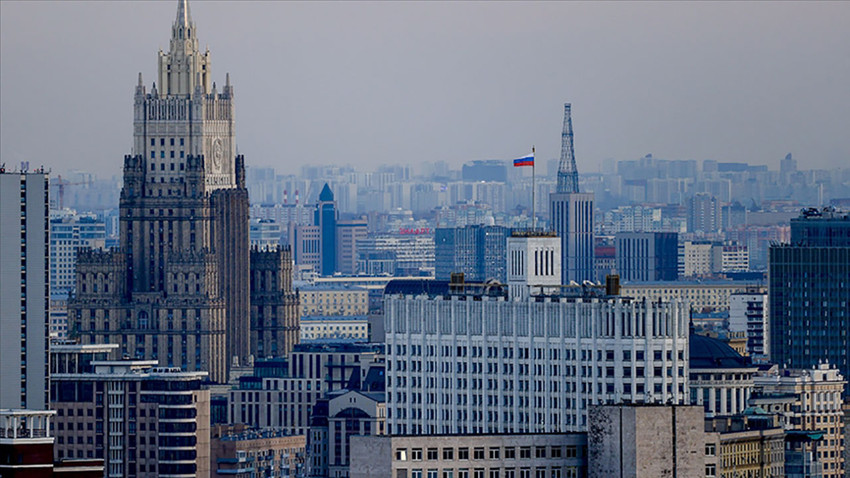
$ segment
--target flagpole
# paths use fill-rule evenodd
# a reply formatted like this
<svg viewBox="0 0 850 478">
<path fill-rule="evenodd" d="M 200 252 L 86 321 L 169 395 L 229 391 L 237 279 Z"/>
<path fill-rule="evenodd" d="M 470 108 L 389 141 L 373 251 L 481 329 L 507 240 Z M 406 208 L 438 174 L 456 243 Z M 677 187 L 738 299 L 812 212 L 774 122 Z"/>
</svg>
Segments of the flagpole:
<svg viewBox="0 0 850 478">
<path fill-rule="evenodd" d="M 536 194 L 535 171 L 536 167 L 535 154 L 535 148 L 533 145 L 532 150 L 532 230 L 536 232 L 536 199 L 535 201 Z"/>
</svg>

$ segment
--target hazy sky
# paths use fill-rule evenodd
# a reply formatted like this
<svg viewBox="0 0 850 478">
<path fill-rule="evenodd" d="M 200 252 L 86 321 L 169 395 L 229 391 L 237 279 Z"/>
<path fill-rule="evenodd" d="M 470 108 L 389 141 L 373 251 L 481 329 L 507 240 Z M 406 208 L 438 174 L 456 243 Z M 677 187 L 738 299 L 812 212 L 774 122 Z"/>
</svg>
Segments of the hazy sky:
<svg viewBox="0 0 850 478">
<path fill-rule="evenodd" d="M 190 5 L 201 43 L 211 49 L 213 77 L 220 86 L 230 71 L 236 94 L 238 146 L 249 165 L 272 165 L 283 171 L 307 164 L 350 164 L 367 169 L 377 164 L 444 160 L 459 164 L 467 160 L 518 157 L 536 143 L 539 159 L 559 156 L 563 103 L 572 102 L 576 155 L 580 172 L 598 171 L 602 158 L 633 159 L 648 153 L 664 158 L 753 162 L 776 168 L 780 158 L 792 151 L 802 167 L 850 167 L 850 2 L 660 3 L 486 2 L 212 2 L 195 0 Z M 75 168 L 115 174 L 132 145 L 132 93 L 140 70 L 149 88 L 155 76 L 157 49 L 167 49 L 177 0 L 146 2 L 1 1 L 0 6 L 0 159 L 11 166 L 25 160 L 57 169 Z"/>
</svg>

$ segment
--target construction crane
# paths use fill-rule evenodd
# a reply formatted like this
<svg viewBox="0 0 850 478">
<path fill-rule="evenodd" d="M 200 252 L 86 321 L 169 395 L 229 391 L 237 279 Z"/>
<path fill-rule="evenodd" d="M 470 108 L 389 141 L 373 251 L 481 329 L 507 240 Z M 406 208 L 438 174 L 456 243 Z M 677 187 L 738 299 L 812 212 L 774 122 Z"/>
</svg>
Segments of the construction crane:
<svg viewBox="0 0 850 478">
<path fill-rule="evenodd" d="M 70 182 L 63 179 L 61 175 L 58 175 L 55 183 L 57 188 L 58 198 L 58 209 L 61 210 L 64 208 L 64 192 L 66 186 L 89 186 L 91 182 L 88 180 L 80 182 Z"/>
</svg>

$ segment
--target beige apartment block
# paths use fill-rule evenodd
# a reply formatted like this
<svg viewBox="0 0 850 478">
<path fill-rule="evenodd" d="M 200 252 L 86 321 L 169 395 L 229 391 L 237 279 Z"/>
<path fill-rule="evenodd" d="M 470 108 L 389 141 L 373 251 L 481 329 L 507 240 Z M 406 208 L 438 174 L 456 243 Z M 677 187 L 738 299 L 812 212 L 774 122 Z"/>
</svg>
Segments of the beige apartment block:
<svg viewBox="0 0 850 478">
<path fill-rule="evenodd" d="M 749 404 L 764 408 L 767 412 L 781 414 L 784 418 L 785 430 L 808 431 L 818 431 L 823 433 L 823 438 L 819 440 L 816 448 L 817 458 L 823 465 L 823 478 L 845 478 L 845 437 L 844 406 L 842 395 L 846 380 L 833 365 L 823 363 L 811 369 L 782 369 L 774 370 L 767 374 L 755 377 L 754 382 L 755 391 Z"/>
</svg>

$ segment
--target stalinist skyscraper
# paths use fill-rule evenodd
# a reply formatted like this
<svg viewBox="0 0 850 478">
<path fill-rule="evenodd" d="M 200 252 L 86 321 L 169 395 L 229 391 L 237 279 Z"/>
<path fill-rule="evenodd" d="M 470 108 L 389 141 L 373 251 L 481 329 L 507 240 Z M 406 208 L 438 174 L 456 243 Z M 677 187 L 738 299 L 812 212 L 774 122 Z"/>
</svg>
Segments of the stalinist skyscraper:
<svg viewBox="0 0 850 478">
<path fill-rule="evenodd" d="M 245 362 L 250 354 L 248 208 L 243 159 L 236 152 L 234 112 L 234 89 L 227 74 L 224 86 L 218 89 L 212 79 L 210 52 L 199 50 L 198 32 L 192 20 L 187 0 L 179 0 L 168 52 L 159 51 L 157 78 L 148 92 L 140 75 L 134 98 L 134 140 L 132 153 L 124 158 L 124 183 L 120 198 L 120 248 L 110 251 L 81 251 L 78 259 L 76 293 L 68 307 L 71 332 L 84 343 L 116 342 L 129 357 L 158 360 L 161 365 L 208 371 L 212 380 L 225 383 L 230 365 Z"/>
</svg>

